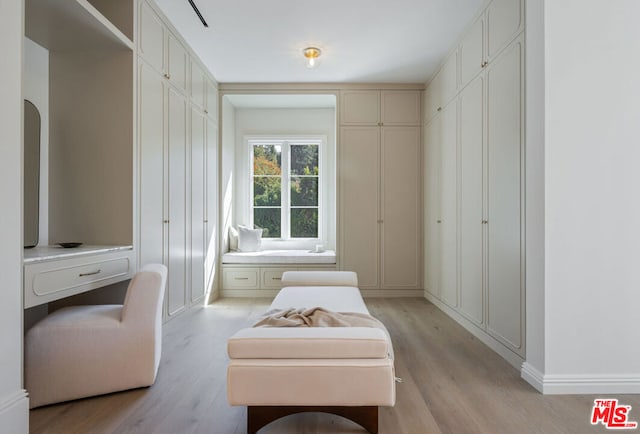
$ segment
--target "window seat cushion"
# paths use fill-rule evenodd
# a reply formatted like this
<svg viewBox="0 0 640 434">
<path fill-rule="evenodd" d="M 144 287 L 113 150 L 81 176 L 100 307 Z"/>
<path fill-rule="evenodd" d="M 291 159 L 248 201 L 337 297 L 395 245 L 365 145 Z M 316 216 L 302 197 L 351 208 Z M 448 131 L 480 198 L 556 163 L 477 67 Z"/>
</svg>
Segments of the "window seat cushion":
<svg viewBox="0 0 640 434">
<path fill-rule="evenodd" d="M 308 250 L 264 250 L 257 252 L 228 252 L 223 254 L 222 263 L 225 264 L 336 264 L 336 255 L 334 250 L 326 250 L 320 253 L 316 253 Z"/>
</svg>

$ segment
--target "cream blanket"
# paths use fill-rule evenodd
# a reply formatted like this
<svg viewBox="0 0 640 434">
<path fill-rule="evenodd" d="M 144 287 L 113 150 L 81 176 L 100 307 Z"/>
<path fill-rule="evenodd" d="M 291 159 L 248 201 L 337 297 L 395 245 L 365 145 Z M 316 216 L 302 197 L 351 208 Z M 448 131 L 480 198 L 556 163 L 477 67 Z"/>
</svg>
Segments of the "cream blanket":
<svg viewBox="0 0 640 434">
<path fill-rule="evenodd" d="M 390 336 L 385 326 L 377 319 L 367 314 L 351 312 L 333 312 L 320 307 L 314 307 L 310 308 L 302 308 L 276 309 L 266 312 L 263 318 L 254 324 L 253 327 L 371 327 L 378 328 L 384 331 L 387 337 L 389 345 L 389 357 L 393 360 L 393 351 Z"/>
</svg>

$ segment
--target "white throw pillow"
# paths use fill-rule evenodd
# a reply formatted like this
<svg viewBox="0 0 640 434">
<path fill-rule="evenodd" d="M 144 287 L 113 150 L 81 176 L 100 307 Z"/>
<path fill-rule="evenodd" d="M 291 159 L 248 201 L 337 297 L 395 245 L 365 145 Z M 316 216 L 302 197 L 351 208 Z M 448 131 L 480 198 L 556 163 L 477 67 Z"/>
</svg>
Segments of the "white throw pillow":
<svg viewBox="0 0 640 434">
<path fill-rule="evenodd" d="M 248 227 L 242 226 L 238 226 L 238 251 L 245 252 L 255 252 L 260 251 L 262 234 L 262 229 L 252 229 Z"/>
<path fill-rule="evenodd" d="M 229 227 L 229 250 L 232 251 L 237 251 L 238 249 L 238 239 L 239 235 L 237 230 L 233 227 Z"/>
</svg>

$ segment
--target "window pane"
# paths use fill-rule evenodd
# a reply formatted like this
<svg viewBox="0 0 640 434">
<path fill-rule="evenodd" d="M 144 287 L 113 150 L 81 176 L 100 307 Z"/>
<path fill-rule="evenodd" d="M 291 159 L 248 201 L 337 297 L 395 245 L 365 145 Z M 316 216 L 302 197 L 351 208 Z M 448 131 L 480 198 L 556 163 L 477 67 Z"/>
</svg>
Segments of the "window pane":
<svg viewBox="0 0 640 434">
<path fill-rule="evenodd" d="M 319 170 L 318 157 L 318 145 L 291 145 L 291 175 L 318 175 Z"/>
<path fill-rule="evenodd" d="M 280 208 L 254 208 L 254 227 L 263 229 L 262 238 L 281 238 L 281 212 Z"/>
<path fill-rule="evenodd" d="M 281 177 L 254 176 L 253 180 L 254 206 L 281 206 Z"/>
<path fill-rule="evenodd" d="M 318 208 L 291 208 L 291 238 L 318 238 Z"/>
<path fill-rule="evenodd" d="M 254 160 L 253 158 L 254 175 L 281 175 L 281 145 L 253 145 Z"/>
<path fill-rule="evenodd" d="M 318 206 L 318 177 L 291 177 L 291 198 L 290 198 L 292 206 Z"/>
</svg>

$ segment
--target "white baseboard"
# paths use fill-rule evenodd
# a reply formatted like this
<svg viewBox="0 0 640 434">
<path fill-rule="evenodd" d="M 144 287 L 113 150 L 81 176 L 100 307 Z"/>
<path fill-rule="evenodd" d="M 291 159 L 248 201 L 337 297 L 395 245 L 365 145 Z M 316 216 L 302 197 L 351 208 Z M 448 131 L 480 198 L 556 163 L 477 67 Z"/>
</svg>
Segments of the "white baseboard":
<svg viewBox="0 0 640 434">
<path fill-rule="evenodd" d="M 274 289 L 223 289 L 219 292 L 222 298 L 272 298 L 276 296 L 279 290 Z"/>
<path fill-rule="evenodd" d="M 490 335 L 460 314 L 433 296 L 429 292 L 424 291 L 423 296 L 473 335 L 490 348 L 501 356 L 515 368 L 520 370 L 524 361 L 523 358 L 506 347 Z"/>
<path fill-rule="evenodd" d="M 521 370 L 521 377 L 531 385 L 537 390 L 542 393 L 544 393 L 544 375 L 539 371 L 527 362 L 523 362 Z"/>
<path fill-rule="evenodd" d="M 363 298 L 411 298 L 416 297 L 423 298 L 424 291 L 420 289 L 416 290 L 412 289 L 385 289 L 365 289 L 361 291 Z"/>
<path fill-rule="evenodd" d="M 578 394 L 582 395 L 603 394 L 636 394 L 640 393 L 640 376 L 636 375 L 545 375 L 533 367 L 529 364 L 525 362 L 522 367 L 521 376 L 536 389 L 544 394 L 556 395 L 557 394 Z"/>
<path fill-rule="evenodd" d="M 15 434 L 27 434 L 29 431 L 29 401 L 25 390 L 20 390 L 13 394 L 0 399 L 0 431 L 3 432 Z"/>
</svg>

